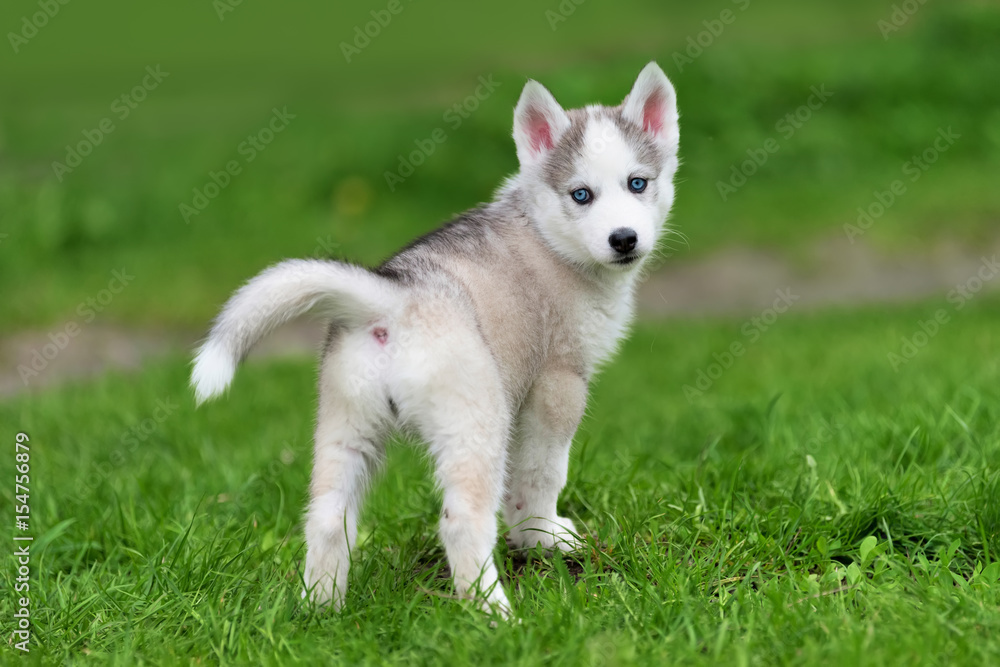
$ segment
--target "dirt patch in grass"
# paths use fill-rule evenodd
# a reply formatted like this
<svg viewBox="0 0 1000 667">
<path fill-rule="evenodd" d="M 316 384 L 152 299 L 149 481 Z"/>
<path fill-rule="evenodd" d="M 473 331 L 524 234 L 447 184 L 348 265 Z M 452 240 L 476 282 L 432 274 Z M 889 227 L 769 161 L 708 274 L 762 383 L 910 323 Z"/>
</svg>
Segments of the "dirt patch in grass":
<svg viewBox="0 0 1000 667">
<path fill-rule="evenodd" d="M 992 243 L 976 248 L 948 242 L 921 253 L 889 254 L 863 242 L 849 243 L 845 238 L 818 243 L 791 259 L 778 253 L 743 247 L 729 248 L 702 259 L 686 260 L 681 256 L 669 259 L 641 285 L 637 299 L 640 317 L 740 316 L 756 314 L 772 305 L 780 292 L 794 296 L 795 310 L 882 303 L 905 303 L 946 294 L 962 284 L 973 294 L 1000 289 L 996 258 L 1000 257 L 1000 237 Z M 134 328 L 94 324 L 81 327 L 71 339 L 61 338 L 63 328 L 27 331 L 0 339 L 0 396 L 35 390 L 70 380 L 97 375 L 109 369 L 136 369 L 152 358 L 194 348 L 203 332 Z M 261 343 L 250 357 L 315 355 L 325 329 L 321 322 L 303 321 L 287 325 Z"/>
<path fill-rule="evenodd" d="M 983 291 L 1000 289 L 1000 274 L 985 280 L 976 274 L 996 274 L 995 262 L 1000 256 L 1000 237 L 981 247 L 973 248 L 956 243 L 945 243 L 920 253 L 889 254 L 859 241 L 851 244 L 844 237 L 810 246 L 793 262 L 781 254 L 740 247 L 727 249 L 700 260 L 686 261 L 681 257 L 669 260 L 644 283 L 639 293 L 639 313 L 649 316 L 731 315 L 752 314 L 773 305 L 778 290 L 788 289 L 797 297 L 796 308 L 814 308 L 882 303 L 905 303 L 946 294 L 957 286 L 980 279 Z"/>
</svg>

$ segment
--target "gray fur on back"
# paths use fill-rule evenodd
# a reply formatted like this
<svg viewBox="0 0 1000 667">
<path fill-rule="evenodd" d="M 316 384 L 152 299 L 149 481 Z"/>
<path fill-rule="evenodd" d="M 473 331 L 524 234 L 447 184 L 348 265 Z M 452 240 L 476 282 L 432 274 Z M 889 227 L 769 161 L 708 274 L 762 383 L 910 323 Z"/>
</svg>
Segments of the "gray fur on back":
<svg viewBox="0 0 1000 667">
<path fill-rule="evenodd" d="M 536 372 L 546 363 L 555 363 L 588 379 L 594 368 L 582 351 L 580 312 L 602 294 L 601 285 L 561 259 L 546 244 L 525 209 L 518 190 L 504 192 L 498 200 L 466 212 L 444 226 L 418 239 L 373 271 L 406 287 L 413 299 L 444 298 L 465 310 L 476 321 L 479 331 L 499 364 L 510 397 L 517 405 L 528 390 Z"/>
</svg>

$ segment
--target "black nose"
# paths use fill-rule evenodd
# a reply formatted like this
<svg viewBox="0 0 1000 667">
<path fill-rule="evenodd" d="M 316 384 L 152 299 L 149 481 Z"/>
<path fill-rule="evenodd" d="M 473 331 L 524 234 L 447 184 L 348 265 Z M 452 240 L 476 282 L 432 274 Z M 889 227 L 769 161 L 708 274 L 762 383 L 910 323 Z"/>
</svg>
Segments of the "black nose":
<svg viewBox="0 0 1000 667">
<path fill-rule="evenodd" d="M 628 253 L 634 250 L 637 244 L 637 233 L 632 229 L 623 227 L 613 231 L 609 237 L 608 241 L 611 247 L 617 252 L 623 254 Z"/>
</svg>

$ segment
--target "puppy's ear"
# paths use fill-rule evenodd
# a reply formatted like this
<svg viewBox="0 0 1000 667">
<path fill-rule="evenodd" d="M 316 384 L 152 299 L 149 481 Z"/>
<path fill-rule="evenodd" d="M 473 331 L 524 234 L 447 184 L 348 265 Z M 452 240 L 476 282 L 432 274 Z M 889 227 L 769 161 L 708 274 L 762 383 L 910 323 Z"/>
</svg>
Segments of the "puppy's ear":
<svg viewBox="0 0 1000 667">
<path fill-rule="evenodd" d="M 654 62 L 650 62 L 641 71 L 631 91 L 623 102 L 623 118 L 637 125 L 671 147 L 676 148 L 679 140 L 678 116 L 675 91 L 670 81 L 660 67 Z"/>
<path fill-rule="evenodd" d="M 561 136 L 570 126 L 569 117 L 548 90 L 538 82 L 529 80 L 525 86 L 515 109 L 513 134 L 516 146 L 518 159 L 522 166 L 534 164 L 544 157 L 547 152 L 553 148 Z"/>
</svg>

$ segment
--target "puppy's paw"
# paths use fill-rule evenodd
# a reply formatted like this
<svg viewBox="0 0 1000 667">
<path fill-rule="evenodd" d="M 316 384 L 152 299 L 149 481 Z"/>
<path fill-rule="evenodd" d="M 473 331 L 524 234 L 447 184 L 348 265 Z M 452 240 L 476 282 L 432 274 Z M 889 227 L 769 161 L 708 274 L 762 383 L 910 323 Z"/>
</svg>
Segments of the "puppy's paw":
<svg viewBox="0 0 1000 667">
<path fill-rule="evenodd" d="M 496 617 L 500 620 L 509 621 L 512 613 L 507 597 L 500 587 L 496 586 L 487 597 L 481 599 L 481 609 L 488 614 Z M 491 621 L 491 627 L 496 627 L 496 621 Z"/>
<path fill-rule="evenodd" d="M 314 581 L 310 581 L 311 577 L 306 576 L 306 585 L 309 587 L 301 592 L 301 598 L 314 607 L 319 611 L 330 611 L 339 612 L 343 605 L 343 593 L 335 585 L 332 577 L 325 575 Z"/>
<path fill-rule="evenodd" d="M 531 548 L 538 546 L 548 550 L 557 550 L 569 553 L 578 551 L 583 545 L 577 533 L 576 527 L 572 520 L 562 517 L 556 517 L 552 519 L 530 519 L 511 529 L 509 539 L 512 546 L 516 548 Z"/>
<path fill-rule="evenodd" d="M 581 550 L 583 543 L 577 532 L 575 525 L 570 519 L 562 517 L 558 517 L 551 523 L 555 524 L 555 527 L 549 536 L 552 541 L 551 545 L 545 545 L 549 548 L 557 549 L 563 552 L 572 553 Z"/>
</svg>

